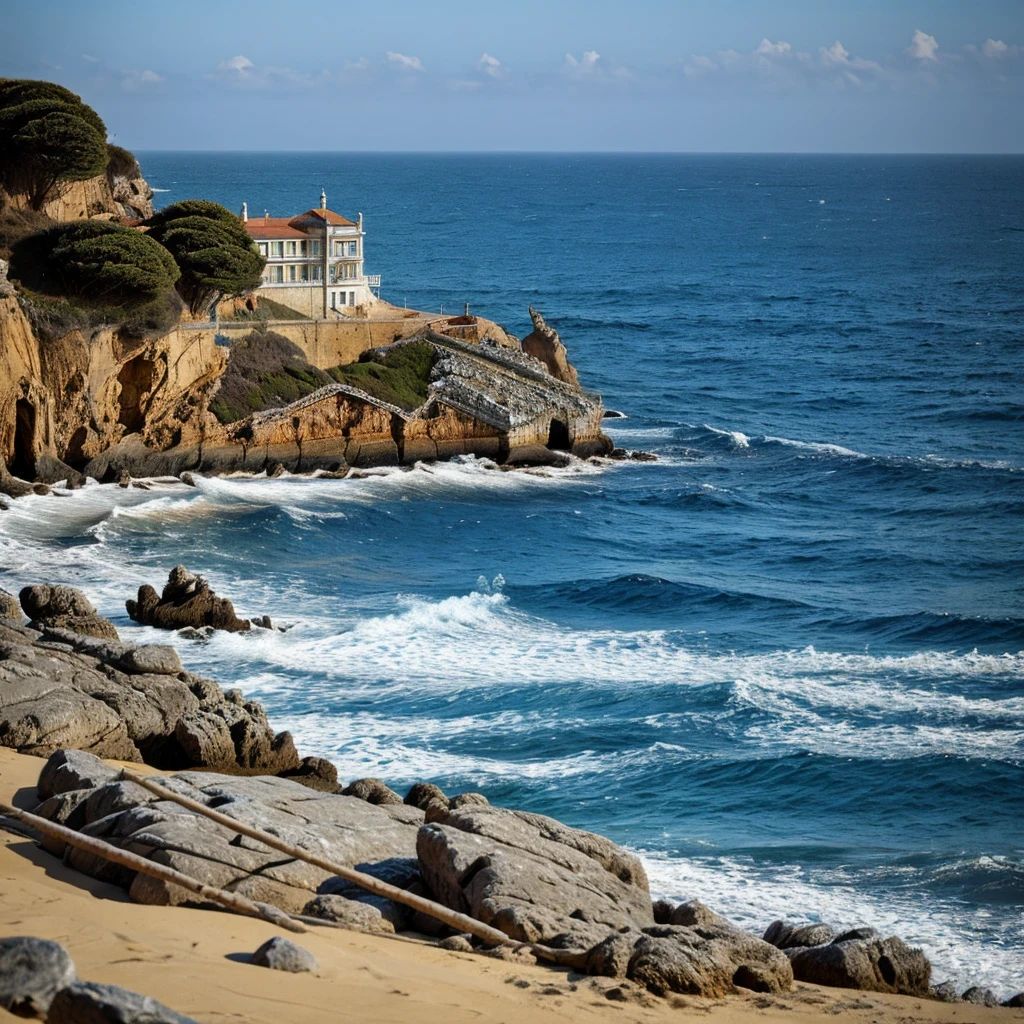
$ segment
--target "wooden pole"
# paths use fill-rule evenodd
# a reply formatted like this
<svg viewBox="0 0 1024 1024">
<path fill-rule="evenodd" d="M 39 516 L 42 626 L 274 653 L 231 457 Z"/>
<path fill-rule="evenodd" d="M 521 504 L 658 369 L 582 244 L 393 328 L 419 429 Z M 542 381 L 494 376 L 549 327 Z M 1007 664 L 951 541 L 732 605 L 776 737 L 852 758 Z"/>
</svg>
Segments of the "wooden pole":
<svg viewBox="0 0 1024 1024">
<path fill-rule="evenodd" d="M 0 803 L 0 815 L 22 822 L 45 834 L 59 839 L 70 845 L 98 856 L 104 859 L 180 887 L 244 915 L 257 917 L 293 932 L 304 933 L 309 929 L 275 906 L 253 901 L 243 896 L 206 885 L 176 870 L 53 822 L 25 811 Z"/>
<path fill-rule="evenodd" d="M 349 881 L 374 894 L 404 905 L 430 916 L 459 931 L 471 934 L 491 945 L 504 945 L 516 948 L 527 948 L 540 958 L 563 966 L 582 967 L 586 956 L 586 950 L 556 949 L 540 944 L 520 942 L 511 938 L 503 932 L 476 919 L 347 866 L 327 860 L 262 830 L 255 828 L 162 786 L 125 768 L 121 776 L 163 799 L 169 800 L 210 819 L 237 833 L 244 835 L 269 847 Z"/>
</svg>

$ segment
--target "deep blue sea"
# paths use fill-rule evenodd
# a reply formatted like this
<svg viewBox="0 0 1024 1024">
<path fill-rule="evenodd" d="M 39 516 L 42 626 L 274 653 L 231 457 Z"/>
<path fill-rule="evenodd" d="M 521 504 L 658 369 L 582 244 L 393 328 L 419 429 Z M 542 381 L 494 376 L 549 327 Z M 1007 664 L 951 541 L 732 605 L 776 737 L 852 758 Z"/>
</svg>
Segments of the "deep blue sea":
<svg viewBox="0 0 1024 1024">
<path fill-rule="evenodd" d="M 584 383 L 629 418 L 606 421 L 617 444 L 657 452 L 660 461 L 499 473 L 474 460 L 382 472 L 357 480 L 227 478 L 129 491 L 95 485 L 66 498 L 26 498 L 0 517 L 0 586 L 51 580 L 80 584 L 131 639 L 167 640 L 128 622 L 122 604 L 142 581 L 160 585 L 176 562 L 201 572 L 245 614 L 268 613 L 293 629 L 195 641 L 171 636 L 187 665 L 264 701 L 276 726 L 293 729 L 302 751 L 332 757 L 346 779 L 377 774 L 399 790 L 422 778 L 591 828 L 643 853 L 657 895 L 700 899 L 752 929 L 779 917 L 872 925 L 926 947 L 936 979 L 990 985 L 1004 996 L 1024 985 L 1024 158 L 977 157 L 291 155 L 151 153 L 140 158 L 161 205 L 193 196 L 281 216 L 315 206 L 324 187 L 332 210 L 366 217 L 366 270 L 382 274 L 384 298 L 424 309 L 470 307 L 523 336 L 531 302 L 558 328 Z"/>
</svg>

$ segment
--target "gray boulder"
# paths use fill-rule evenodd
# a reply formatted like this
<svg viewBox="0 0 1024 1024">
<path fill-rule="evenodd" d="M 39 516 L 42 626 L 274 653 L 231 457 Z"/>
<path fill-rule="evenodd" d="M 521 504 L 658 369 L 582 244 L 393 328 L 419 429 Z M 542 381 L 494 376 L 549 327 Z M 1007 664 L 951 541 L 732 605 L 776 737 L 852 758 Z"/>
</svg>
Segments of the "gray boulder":
<svg viewBox="0 0 1024 1024">
<path fill-rule="evenodd" d="M 47 1018 L 47 1024 L 152 1024 L 198 1024 L 194 1019 L 177 1013 L 154 999 L 114 985 L 89 982 L 79 982 L 62 989 L 53 1000 Z"/>
<path fill-rule="evenodd" d="M 41 771 L 37 784 L 37 796 L 42 800 L 71 791 L 89 790 L 115 780 L 119 774 L 118 770 L 107 765 L 98 757 L 93 754 L 73 749 L 63 749 L 57 751 L 48 758 Z"/>
<path fill-rule="evenodd" d="M 764 940 L 780 949 L 810 947 L 832 942 L 837 936 L 837 930 L 828 924 L 818 923 L 799 925 L 790 924 L 781 920 L 776 920 L 769 925 L 763 936 Z M 867 937 L 850 935 L 849 937 Z"/>
<path fill-rule="evenodd" d="M 174 647 L 152 644 L 128 649 L 117 666 L 129 674 L 150 674 L 175 676 L 183 671 L 179 657 Z"/>
<path fill-rule="evenodd" d="M 712 926 L 693 927 L 657 925 L 646 929 L 643 934 L 625 933 L 610 936 L 588 953 L 586 968 L 588 972 L 617 977 L 625 976 L 659 995 L 675 992 L 713 998 L 724 996 L 740 988 L 773 993 L 787 991 L 792 987 L 793 973 L 786 955 L 771 945 L 736 928 Z"/>
<path fill-rule="evenodd" d="M 791 949 L 789 953 L 794 975 L 797 980 L 834 987 L 925 996 L 929 995 L 931 965 L 921 950 L 909 947 L 898 936 L 885 939 L 846 939 L 819 946 Z"/>
<path fill-rule="evenodd" d="M 11 937 L 0 939 L 0 1006 L 17 1016 L 28 1017 L 32 1016 L 45 1017 L 56 994 L 77 979 L 75 967 L 66 949 L 56 942 L 30 937 Z"/>
<path fill-rule="evenodd" d="M 302 914 L 335 922 L 353 930 L 375 933 L 383 933 L 392 934 L 398 930 L 395 926 L 394 920 L 385 916 L 379 903 L 391 903 L 371 897 L 366 900 L 349 899 L 338 895 L 320 895 L 311 900 L 303 909 Z"/>
<path fill-rule="evenodd" d="M 702 926 L 711 926 L 721 928 L 732 928 L 736 927 L 729 920 L 713 911 L 698 900 L 691 900 L 681 904 L 673 909 L 669 916 L 668 924 L 672 925 L 689 927 Z"/>
<path fill-rule="evenodd" d="M 960 1002 L 961 998 L 953 982 L 947 981 L 940 984 L 931 986 L 930 991 L 930 996 L 938 1001 L 952 1003 Z"/>
<path fill-rule="evenodd" d="M 1018 1008 L 1024 1007 L 1024 990 L 1012 996 L 1003 1002 L 1001 1005 L 1005 1007 Z"/>
<path fill-rule="evenodd" d="M 60 585 L 44 585 L 24 587 L 19 595 L 21 606 L 35 628 L 51 627 L 67 629 L 77 633 L 118 640 L 116 629 L 110 621 L 98 615 L 95 608 L 81 590 L 72 587 Z"/>
<path fill-rule="evenodd" d="M 449 799 L 440 787 L 430 783 L 421 782 L 413 785 L 404 798 L 404 803 L 418 808 L 425 811 L 427 807 L 432 801 L 436 801 L 447 807 L 449 803 Z"/>
<path fill-rule="evenodd" d="M 544 816 L 480 805 L 467 805 L 450 812 L 445 823 L 426 823 L 419 831 L 417 848 L 423 879 L 442 903 L 495 926 L 516 940 L 588 947 L 603 939 L 610 930 L 640 929 L 654 923 L 646 877 L 638 860 L 603 837 L 576 830 Z"/>
<path fill-rule="evenodd" d="M 467 806 L 489 806 L 489 801 L 485 795 L 477 792 L 466 792 L 456 795 L 443 802 L 447 803 L 450 809 L 455 810 Z"/>
<path fill-rule="evenodd" d="M 363 778 L 353 782 L 342 790 L 342 795 L 355 797 L 375 805 L 403 804 L 402 798 L 382 781 L 375 778 Z"/>
<path fill-rule="evenodd" d="M 262 967 L 294 973 L 315 972 L 319 970 L 319 964 L 315 957 L 307 950 L 286 939 L 275 936 L 259 947 L 252 956 L 252 963 Z"/>
<path fill-rule="evenodd" d="M 962 1002 L 991 1007 L 995 1007 L 999 1005 L 999 999 L 990 989 L 977 986 L 972 986 L 962 993 L 961 998 Z"/>
</svg>

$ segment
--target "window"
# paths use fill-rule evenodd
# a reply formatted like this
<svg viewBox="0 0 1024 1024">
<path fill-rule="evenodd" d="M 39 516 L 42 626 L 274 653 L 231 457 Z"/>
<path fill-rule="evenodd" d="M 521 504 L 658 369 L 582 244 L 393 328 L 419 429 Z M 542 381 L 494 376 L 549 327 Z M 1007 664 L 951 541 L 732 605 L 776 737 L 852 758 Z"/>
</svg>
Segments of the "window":
<svg viewBox="0 0 1024 1024">
<path fill-rule="evenodd" d="M 348 248 L 347 255 L 352 256 L 357 256 L 357 242 L 353 241 L 348 243 L 347 242 Z"/>
<path fill-rule="evenodd" d="M 306 283 L 309 279 L 309 266 L 304 263 L 301 267 L 300 279 Z"/>
<path fill-rule="evenodd" d="M 312 279 L 317 282 L 322 281 L 322 267 L 319 265 L 315 265 L 311 267 L 312 271 Z"/>
<path fill-rule="evenodd" d="M 334 246 L 334 255 L 339 256 L 344 255 L 344 247 L 345 243 L 340 241 L 335 241 Z"/>
<path fill-rule="evenodd" d="M 304 256 L 307 255 L 307 241 L 304 240 L 299 242 L 299 253 Z"/>
<path fill-rule="evenodd" d="M 272 277 L 271 279 L 273 283 L 283 283 L 283 266 L 278 265 L 271 268 L 272 270 Z"/>
<path fill-rule="evenodd" d="M 261 242 L 258 246 L 260 253 L 264 257 L 266 257 L 268 253 L 268 246 L 266 242 Z"/>
<path fill-rule="evenodd" d="M 319 240 L 311 240 L 309 243 L 309 254 L 313 256 L 320 256 L 320 244 Z"/>
<path fill-rule="evenodd" d="M 337 293 L 333 291 L 331 293 L 331 309 L 337 309 Z"/>
<path fill-rule="evenodd" d="M 271 256 L 276 256 L 278 257 L 283 256 L 283 242 L 280 241 L 270 242 L 270 252 Z"/>
<path fill-rule="evenodd" d="M 288 281 L 297 281 L 297 273 L 298 267 L 294 264 L 288 265 Z"/>
<path fill-rule="evenodd" d="M 297 255 L 297 243 L 294 241 L 288 241 L 286 244 L 286 255 L 291 256 Z"/>
<path fill-rule="evenodd" d="M 355 292 L 349 292 L 349 303 L 348 301 L 349 306 L 355 306 Z"/>
</svg>

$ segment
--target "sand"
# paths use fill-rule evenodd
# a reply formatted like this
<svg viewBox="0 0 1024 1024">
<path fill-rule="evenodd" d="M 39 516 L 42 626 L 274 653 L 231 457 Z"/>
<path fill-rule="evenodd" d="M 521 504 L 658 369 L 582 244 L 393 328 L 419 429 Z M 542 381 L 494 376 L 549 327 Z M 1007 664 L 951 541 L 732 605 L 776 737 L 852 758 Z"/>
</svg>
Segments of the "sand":
<svg viewBox="0 0 1024 1024">
<path fill-rule="evenodd" d="M 287 936 L 311 951 L 321 963 L 320 976 L 287 974 L 250 965 L 247 958 L 264 940 L 282 932 L 263 922 L 217 911 L 143 906 L 130 903 L 124 891 L 73 871 L 29 840 L 0 830 L 0 936 L 30 935 L 57 940 L 68 948 L 82 979 L 118 984 L 151 996 L 205 1024 L 230 1021 L 260 1024 L 314 1024 L 318 1022 L 416 1022 L 420 1024 L 457 1024 L 482 1021 L 527 1024 L 561 1021 L 658 1022 L 692 1017 L 711 1018 L 719 1024 L 738 1024 L 740 1020 L 904 1024 L 928 1020 L 959 1024 L 1024 1021 L 1024 1010 L 945 1004 L 914 998 L 845 991 L 798 984 L 792 993 L 777 998 L 748 994 L 714 1002 L 690 997 L 663 1000 L 644 993 L 626 1002 L 609 999 L 605 993 L 618 987 L 613 979 L 590 979 L 569 972 L 440 950 L 428 945 L 332 929 Z M 0 748 L 0 800 L 31 810 L 41 760 Z M 0 1010 L 0 1021 L 19 1019 Z"/>
</svg>

